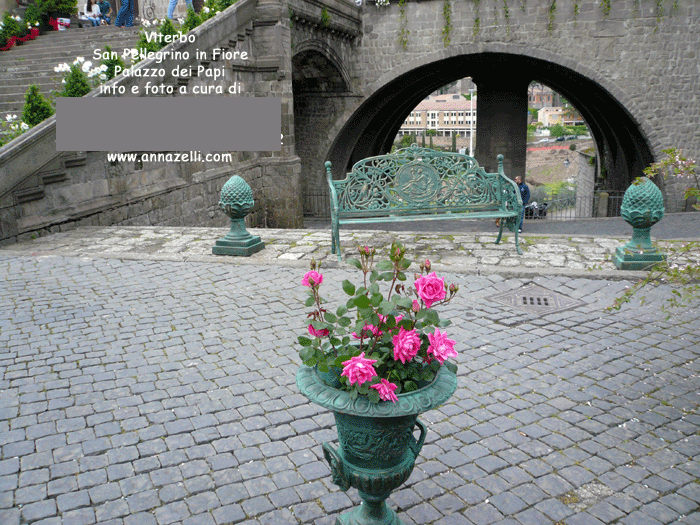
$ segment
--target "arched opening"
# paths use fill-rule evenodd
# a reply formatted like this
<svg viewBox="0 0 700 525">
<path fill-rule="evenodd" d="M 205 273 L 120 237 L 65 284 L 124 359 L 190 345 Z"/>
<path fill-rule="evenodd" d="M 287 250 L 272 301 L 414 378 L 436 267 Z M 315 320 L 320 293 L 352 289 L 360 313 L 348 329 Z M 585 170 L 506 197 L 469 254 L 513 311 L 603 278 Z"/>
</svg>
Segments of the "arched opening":
<svg viewBox="0 0 700 525">
<path fill-rule="evenodd" d="M 325 189 L 325 183 L 322 178 L 322 167 L 320 163 L 314 162 L 335 116 L 332 106 L 337 103 L 336 97 L 348 91 L 347 75 L 342 68 L 341 64 L 330 48 L 321 47 L 320 43 L 307 43 L 292 57 L 292 75 L 294 102 L 294 122 L 295 136 L 304 138 L 296 141 L 296 154 L 301 158 L 302 178 L 302 190 L 304 197 L 304 214 L 317 215 L 321 209 L 327 208 L 327 202 L 323 197 Z"/>
<path fill-rule="evenodd" d="M 525 170 L 527 87 L 534 80 L 547 85 L 565 97 L 579 111 L 591 130 L 601 162 L 601 170 L 607 190 L 624 190 L 629 184 L 653 159 L 651 148 L 638 123 L 628 110 L 607 90 L 599 83 L 567 67 L 548 61 L 521 55 L 501 53 L 479 53 L 448 58 L 418 67 L 399 76 L 379 89 L 363 103 L 348 121 L 335 139 L 329 155 L 334 167 L 334 174 L 339 177 L 356 162 L 369 156 L 385 153 L 390 150 L 394 138 L 402 124 L 415 106 L 429 94 L 444 85 L 470 75 L 476 84 L 479 95 L 479 121 L 476 134 L 482 141 L 475 154 L 481 165 L 488 166 L 499 152 L 512 159 L 513 170 Z M 480 117 L 484 108 L 492 113 L 490 120 Z M 491 140 L 495 135 L 509 140 Z M 496 93 L 489 98 L 489 91 Z"/>
</svg>

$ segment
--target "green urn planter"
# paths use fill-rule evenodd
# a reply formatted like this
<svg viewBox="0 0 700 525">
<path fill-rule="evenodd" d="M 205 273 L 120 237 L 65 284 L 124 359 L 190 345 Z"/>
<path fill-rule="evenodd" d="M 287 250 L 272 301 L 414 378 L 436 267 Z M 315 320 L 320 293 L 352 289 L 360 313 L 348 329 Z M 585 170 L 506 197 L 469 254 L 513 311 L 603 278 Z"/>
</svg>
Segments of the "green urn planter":
<svg viewBox="0 0 700 525">
<path fill-rule="evenodd" d="M 456 389 L 457 383 L 456 375 L 443 365 L 431 383 L 415 391 L 398 395 L 396 404 L 385 400 L 373 405 L 366 397 L 360 396 L 353 399 L 351 393 L 326 385 L 315 368 L 301 366 L 297 373 L 297 385 L 302 394 L 313 402 L 334 411 L 339 441 L 337 450 L 329 443 L 323 443 L 324 455 L 330 466 L 332 474 L 332 481 L 344 491 L 351 487 L 356 487 L 362 500 L 361 505 L 337 518 L 336 525 L 403 525 L 396 513 L 387 506 L 385 501 L 393 491 L 409 478 L 427 434 L 427 427 L 417 419 L 418 414 L 439 406 L 449 399 Z M 413 435 L 416 425 L 420 432 L 418 439 Z"/>
<path fill-rule="evenodd" d="M 621 217 L 633 227 L 632 239 L 625 245 L 616 249 L 613 261 L 618 269 L 629 270 L 645 270 L 666 259 L 666 255 L 662 253 L 651 243 L 650 230 L 653 225 L 660 221 L 664 214 L 663 193 L 652 181 L 645 177 L 641 177 L 626 190 L 621 207 Z"/>
</svg>

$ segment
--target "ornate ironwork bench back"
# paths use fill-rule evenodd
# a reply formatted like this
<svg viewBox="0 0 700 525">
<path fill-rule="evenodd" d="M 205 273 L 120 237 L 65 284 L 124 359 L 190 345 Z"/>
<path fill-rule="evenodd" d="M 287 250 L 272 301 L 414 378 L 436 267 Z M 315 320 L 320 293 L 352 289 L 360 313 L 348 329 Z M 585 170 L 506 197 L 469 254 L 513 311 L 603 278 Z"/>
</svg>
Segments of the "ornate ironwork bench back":
<svg viewBox="0 0 700 525">
<path fill-rule="evenodd" d="M 504 225 L 515 233 L 517 252 L 521 253 L 517 233 L 523 207 L 518 186 L 504 175 L 503 168 L 503 155 L 498 156 L 498 173 L 486 173 L 473 157 L 457 153 L 447 153 L 419 147 L 414 144 L 395 153 L 367 158 L 356 163 L 343 180 L 333 180 L 330 161 L 325 163 L 330 192 L 332 228 L 332 252 L 337 253 L 340 261 L 339 228 L 340 224 L 376 222 L 390 222 L 412 220 L 501 218 L 501 228 L 496 243 L 500 242 Z"/>
</svg>

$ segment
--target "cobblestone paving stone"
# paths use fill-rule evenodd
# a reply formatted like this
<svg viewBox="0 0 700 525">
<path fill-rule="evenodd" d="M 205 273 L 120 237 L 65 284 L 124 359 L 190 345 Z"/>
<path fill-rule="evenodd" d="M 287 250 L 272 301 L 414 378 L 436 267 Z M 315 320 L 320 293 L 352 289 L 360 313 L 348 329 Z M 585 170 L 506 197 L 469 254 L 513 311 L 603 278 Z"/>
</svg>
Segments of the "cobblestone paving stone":
<svg viewBox="0 0 700 525">
<path fill-rule="evenodd" d="M 305 524 L 333 525 L 335 516 L 360 502 L 355 489 L 342 493 L 332 484 L 320 443 L 336 439 L 333 417 L 297 392 L 294 375 L 298 364 L 295 342 L 304 325 L 302 269 L 293 266 L 107 258 L 99 256 L 18 255 L 21 245 L 0 253 L 0 427 L 0 524 L 83 525 Z M 460 293 L 440 314 L 453 320 L 449 335 L 459 343 L 459 389 L 446 404 L 421 416 L 431 429 L 412 476 L 389 500 L 406 525 L 654 524 L 700 523 L 700 434 L 698 430 L 700 327 L 697 308 L 676 311 L 667 319 L 658 304 L 671 293 L 664 286 L 647 292 L 647 304 L 634 303 L 617 312 L 604 312 L 628 281 L 566 275 L 531 277 L 447 273 L 447 281 L 460 284 Z M 497 304 L 490 297 L 532 282 L 584 302 L 580 307 L 544 315 Z M 332 302 L 342 300 L 341 279 L 357 277 L 345 268 L 326 268 L 323 295 Z"/>
</svg>

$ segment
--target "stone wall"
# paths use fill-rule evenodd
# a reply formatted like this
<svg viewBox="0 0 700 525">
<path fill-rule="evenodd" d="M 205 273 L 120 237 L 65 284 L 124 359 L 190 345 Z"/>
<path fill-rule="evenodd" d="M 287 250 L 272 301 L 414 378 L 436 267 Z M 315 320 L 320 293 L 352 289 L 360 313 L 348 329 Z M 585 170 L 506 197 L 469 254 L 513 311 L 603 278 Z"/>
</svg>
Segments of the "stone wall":
<svg viewBox="0 0 700 525">
<path fill-rule="evenodd" d="M 276 152 L 223 152 L 229 159 L 214 162 L 124 161 L 108 162 L 106 152 L 61 153 L 55 150 L 55 116 L 0 150 L 0 243 L 6 244 L 27 237 L 74 228 L 79 225 L 138 225 L 227 226 L 228 220 L 218 209 L 219 192 L 224 183 L 234 174 L 242 176 L 251 186 L 257 204 L 249 220 L 251 226 L 302 227 L 301 180 L 300 160 L 294 153 L 294 122 L 292 96 L 290 40 L 288 18 L 280 2 L 271 1 L 239 0 L 236 6 L 195 29 L 196 43 L 171 43 L 171 49 L 189 52 L 193 58 L 195 49 L 206 50 L 217 47 L 249 51 L 251 58 L 248 63 L 209 62 L 210 67 L 225 67 L 225 81 L 204 78 L 178 79 L 169 76 L 163 79 L 165 84 L 178 85 L 187 84 L 190 94 L 194 86 L 244 84 L 244 96 L 273 96 L 282 98 L 282 148 Z M 125 86 L 127 93 L 134 86 L 141 86 L 150 79 L 132 76 L 110 80 L 109 86 Z M 188 65 L 166 59 L 160 66 L 169 72 L 176 66 L 198 66 L 193 59 Z M 139 67 L 150 67 L 153 60 L 144 60 Z M 256 123 L 231 123 L 237 127 Z M 101 96 L 96 89 L 87 96 Z M 226 96 L 221 96 L 221 103 L 226 104 Z M 128 152 L 140 156 L 143 152 Z"/>
<path fill-rule="evenodd" d="M 451 1 L 451 30 L 446 44 L 444 38 L 443 0 L 406 1 L 404 24 L 398 2 L 379 8 L 370 1 L 362 7 L 362 35 L 355 43 L 356 75 L 361 78 L 359 97 L 341 111 L 329 104 L 329 123 L 324 125 L 322 136 L 311 140 L 321 146 L 311 164 L 318 167 L 325 159 L 332 159 L 340 177 L 346 162 L 388 149 L 384 138 L 410 110 L 410 95 L 422 90 L 417 99 L 454 78 L 500 73 L 507 78 L 517 70 L 536 80 L 544 81 L 575 103 L 589 123 L 596 128 L 598 150 L 609 154 L 600 164 L 605 167 L 611 190 L 624 190 L 632 178 L 639 175 L 642 167 L 663 155 L 660 150 L 673 146 L 682 148 L 690 157 L 700 158 L 700 128 L 697 124 L 700 106 L 700 4 L 690 0 L 680 0 L 674 10 L 669 2 L 661 3 L 651 0 L 615 0 L 608 13 L 597 0 L 508 0 L 496 2 Z M 488 60 L 487 56 L 510 57 L 509 65 Z M 407 38 L 405 49 L 398 40 L 403 26 Z M 625 124 L 618 129 L 612 128 L 624 118 Z"/>
</svg>

